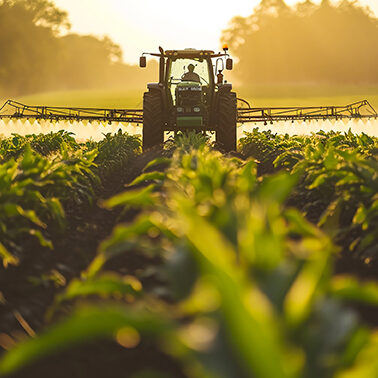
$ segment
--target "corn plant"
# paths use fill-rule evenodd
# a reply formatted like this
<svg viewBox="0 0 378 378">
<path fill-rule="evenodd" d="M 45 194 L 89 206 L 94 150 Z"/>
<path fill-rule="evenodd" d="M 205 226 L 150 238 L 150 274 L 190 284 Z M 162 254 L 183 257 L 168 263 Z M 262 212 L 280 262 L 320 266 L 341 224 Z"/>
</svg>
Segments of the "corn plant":
<svg viewBox="0 0 378 378">
<path fill-rule="evenodd" d="M 103 182 L 115 175 L 118 175 L 128 167 L 129 159 L 141 151 L 141 144 L 140 139 L 136 136 L 131 136 L 119 130 L 116 134 L 112 135 L 111 133 L 106 134 L 103 140 L 97 143 L 98 153 L 96 157 L 95 162 L 98 167 L 97 172 Z"/>
<path fill-rule="evenodd" d="M 377 244 L 378 240 L 376 231 L 378 226 L 377 195 L 378 189 L 378 163 L 376 159 L 368 158 L 354 150 L 342 150 L 331 145 L 324 147 L 319 144 L 319 148 L 307 153 L 306 158 L 298 162 L 293 168 L 292 172 L 305 172 L 304 183 L 310 193 L 315 191 L 319 199 L 328 205 L 319 220 L 319 225 L 328 228 L 331 234 L 343 243 L 347 243 L 348 249 L 369 262 L 378 256 Z"/>
<path fill-rule="evenodd" d="M 147 183 L 144 187 L 127 191 L 109 200 L 107 206 L 139 207 L 144 210 L 133 224 L 117 225 L 112 236 L 101 245 L 98 255 L 82 276 L 81 281 L 73 281 L 56 302 L 57 307 L 69 300 L 96 294 L 118 299 L 118 304 L 80 308 L 44 334 L 19 345 L 0 360 L 0 373 L 9 373 L 55 350 L 99 337 L 114 337 L 119 343 L 137 341 L 139 337 L 155 337 L 163 350 L 180 360 L 188 375 L 194 377 L 358 377 L 362 372 L 364 377 L 374 377 L 377 365 L 368 358 L 378 352 L 377 335 L 360 325 L 355 314 L 343 306 L 343 301 L 359 299 L 378 306 L 378 287 L 373 283 L 362 285 L 350 278 L 332 277 L 332 259 L 335 249 L 328 236 L 292 208 L 285 208 L 284 203 L 299 178 L 285 172 L 258 179 L 254 161 L 243 162 L 236 158 L 228 159 L 204 146 L 198 150 L 176 151 L 164 176 L 159 172 L 147 172 L 132 184 Z M 160 269 L 170 300 L 167 302 L 137 286 L 123 277 L 109 276 L 105 270 L 106 262 L 136 248 L 147 254 L 159 254 L 165 262 Z M 137 299 L 128 304 L 122 298 L 125 293 L 132 294 Z M 148 164 L 153 167 L 158 161 Z"/>
<path fill-rule="evenodd" d="M 326 133 L 320 132 L 310 137 L 292 137 L 275 135 L 270 132 L 259 132 L 255 129 L 247 137 L 241 140 L 242 150 L 245 154 L 260 158 L 261 155 L 278 169 L 285 169 L 295 174 L 301 174 L 301 180 L 292 193 L 290 203 L 294 204 L 307 215 L 308 219 L 324 227 L 335 240 L 345 248 L 350 250 L 353 256 L 359 257 L 369 263 L 376 259 L 377 253 L 376 249 L 377 241 L 376 234 L 378 213 L 376 209 L 377 177 L 377 153 L 378 139 L 365 134 L 355 135 L 350 130 L 346 133 L 332 132 Z M 276 157 L 273 163 L 269 159 L 272 154 Z M 264 165 L 264 160 L 260 163 Z"/>
<path fill-rule="evenodd" d="M 0 162 L 5 161 L 11 158 L 16 158 L 22 155 L 26 147 L 30 145 L 33 150 L 44 156 L 47 156 L 51 154 L 60 152 L 62 145 L 67 149 L 75 151 L 81 147 L 79 145 L 75 140 L 72 133 L 62 130 L 55 133 L 52 132 L 47 134 L 32 135 L 22 136 L 14 133 L 11 138 L 0 140 Z"/>
<path fill-rule="evenodd" d="M 97 151 L 84 154 L 78 152 L 73 155 L 66 150 L 61 151 L 62 155 L 52 159 L 43 157 L 31 150 L 30 146 L 26 146 L 23 156 L 16 161 L 12 159 L 0 165 L 0 248 L 3 265 L 14 264 L 18 261 L 17 256 L 21 251 L 24 238 L 30 236 L 36 237 L 42 246 L 52 248 L 52 244 L 48 237 L 48 228 L 63 229 L 65 216 L 62 204 L 73 201 L 77 204 L 91 200 L 94 192 L 91 183 L 96 181 L 96 177 L 91 170 Z"/>
<path fill-rule="evenodd" d="M 246 156 L 251 156 L 260 161 L 260 169 L 263 173 L 266 171 L 274 171 L 274 168 L 279 169 L 285 168 L 290 170 L 299 161 L 307 157 L 304 152 L 306 150 L 314 150 L 318 149 L 320 145 L 324 147 L 330 145 L 342 150 L 353 150 L 358 152 L 367 157 L 373 157 L 377 154 L 378 148 L 378 139 L 367 135 L 363 133 L 360 135 L 353 134 L 350 129 L 347 133 L 334 132 L 332 131 L 327 133 L 320 131 L 310 136 L 294 136 L 274 134 L 270 130 L 261 132 L 256 128 L 250 133 L 246 133 L 246 136 L 240 140 L 241 152 Z"/>
</svg>

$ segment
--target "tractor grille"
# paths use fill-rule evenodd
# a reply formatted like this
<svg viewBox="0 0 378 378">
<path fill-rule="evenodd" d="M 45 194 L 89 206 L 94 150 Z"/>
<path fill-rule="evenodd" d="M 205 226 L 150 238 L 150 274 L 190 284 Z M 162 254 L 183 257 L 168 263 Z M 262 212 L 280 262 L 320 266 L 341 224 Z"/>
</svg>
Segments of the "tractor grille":
<svg viewBox="0 0 378 378">
<path fill-rule="evenodd" d="M 200 87 L 180 87 L 178 88 L 177 89 L 177 106 L 192 106 L 197 105 L 201 103 L 202 95 L 202 88 Z"/>
</svg>

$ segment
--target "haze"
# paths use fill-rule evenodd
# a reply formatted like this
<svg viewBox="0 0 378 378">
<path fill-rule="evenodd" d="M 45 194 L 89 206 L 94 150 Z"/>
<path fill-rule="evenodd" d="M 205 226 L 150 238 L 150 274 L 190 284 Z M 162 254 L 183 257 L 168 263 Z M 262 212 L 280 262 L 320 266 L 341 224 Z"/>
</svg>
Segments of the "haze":
<svg viewBox="0 0 378 378">
<path fill-rule="evenodd" d="M 216 1 L 193 0 L 181 2 L 173 0 L 158 1 L 154 0 L 79 0 L 55 0 L 56 4 L 61 8 L 68 11 L 72 27 L 71 31 L 83 34 L 93 34 L 98 36 L 107 35 L 122 47 L 124 54 L 123 58 L 125 62 L 135 64 L 142 51 L 156 51 L 158 46 L 161 45 L 166 48 L 178 48 L 191 47 L 211 49 L 218 49 L 221 30 L 225 29 L 231 18 L 236 15 L 247 16 L 251 14 L 254 7 L 258 4 L 260 0 Z M 378 0 L 360 0 L 360 5 L 368 6 L 378 16 Z M 296 0 L 286 0 L 287 5 L 291 5 L 297 2 Z M 319 3 L 319 0 L 314 0 L 313 3 Z"/>
</svg>

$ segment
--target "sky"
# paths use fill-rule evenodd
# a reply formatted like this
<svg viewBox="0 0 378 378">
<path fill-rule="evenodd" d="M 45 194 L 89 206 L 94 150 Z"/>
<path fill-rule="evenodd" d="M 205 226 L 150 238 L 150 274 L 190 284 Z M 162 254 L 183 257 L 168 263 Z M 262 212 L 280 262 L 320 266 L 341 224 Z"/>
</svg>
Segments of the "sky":
<svg viewBox="0 0 378 378">
<path fill-rule="evenodd" d="M 219 50 L 221 31 L 225 29 L 232 17 L 237 15 L 246 16 L 250 15 L 260 0 L 140 0 L 54 0 L 58 7 L 67 11 L 72 25 L 71 31 L 82 34 L 93 34 L 97 36 L 107 35 L 116 43 L 122 47 L 124 55 L 124 61 L 133 64 L 137 63 L 140 55 L 144 52 L 157 52 L 158 46 L 162 46 L 165 49 L 180 49 L 191 47 L 202 49 Z M 360 5 L 367 5 L 378 16 L 378 0 L 360 0 Z M 298 0 L 285 0 L 288 5 L 294 4 Z M 315 4 L 321 0 L 314 0 Z"/>
</svg>

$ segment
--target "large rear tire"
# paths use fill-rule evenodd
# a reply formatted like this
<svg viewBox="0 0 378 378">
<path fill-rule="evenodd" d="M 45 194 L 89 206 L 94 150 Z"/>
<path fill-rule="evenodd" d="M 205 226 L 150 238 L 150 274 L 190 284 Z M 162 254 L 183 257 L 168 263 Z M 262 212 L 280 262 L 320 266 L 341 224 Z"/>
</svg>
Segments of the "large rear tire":
<svg viewBox="0 0 378 378">
<path fill-rule="evenodd" d="M 217 118 L 218 118 L 216 134 L 216 141 L 220 148 L 222 148 L 225 152 L 236 151 L 237 145 L 237 133 L 236 129 L 237 123 L 237 101 L 236 92 L 225 91 L 218 94 L 218 113 Z"/>
<path fill-rule="evenodd" d="M 163 107 L 162 102 L 161 93 L 157 91 L 150 91 L 145 93 L 144 92 L 143 105 L 143 149 L 144 151 L 155 146 L 164 143 L 163 120 Z"/>
</svg>

